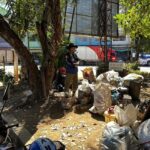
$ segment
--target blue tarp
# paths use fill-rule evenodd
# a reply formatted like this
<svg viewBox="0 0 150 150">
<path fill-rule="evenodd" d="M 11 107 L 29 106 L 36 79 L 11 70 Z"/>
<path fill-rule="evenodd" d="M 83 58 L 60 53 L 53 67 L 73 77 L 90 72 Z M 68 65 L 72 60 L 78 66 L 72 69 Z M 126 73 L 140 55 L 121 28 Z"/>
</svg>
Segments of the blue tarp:
<svg viewBox="0 0 150 150">
<path fill-rule="evenodd" d="M 5 48 L 12 48 L 10 44 L 7 43 L 4 39 L 0 38 L 0 49 Z"/>
<path fill-rule="evenodd" d="M 99 37 L 85 36 L 79 35 L 81 36 L 77 35 L 71 35 L 71 41 L 77 45 L 80 46 L 90 46 L 88 45 L 97 46 L 101 46 L 99 45 L 103 46 L 104 44 L 104 43 L 102 40 L 101 43 Z M 107 45 L 110 46 L 111 46 L 111 41 L 107 41 Z"/>
</svg>

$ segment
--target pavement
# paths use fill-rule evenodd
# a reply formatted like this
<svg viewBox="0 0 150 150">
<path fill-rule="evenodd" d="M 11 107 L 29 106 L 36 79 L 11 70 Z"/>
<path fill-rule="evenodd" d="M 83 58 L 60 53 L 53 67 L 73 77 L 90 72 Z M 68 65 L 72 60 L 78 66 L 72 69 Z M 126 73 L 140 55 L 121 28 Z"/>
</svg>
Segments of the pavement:
<svg viewBox="0 0 150 150">
<path fill-rule="evenodd" d="M 150 66 L 141 66 L 140 69 L 140 71 L 145 72 L 146 72 L 150 73 Z"/>
</svg>

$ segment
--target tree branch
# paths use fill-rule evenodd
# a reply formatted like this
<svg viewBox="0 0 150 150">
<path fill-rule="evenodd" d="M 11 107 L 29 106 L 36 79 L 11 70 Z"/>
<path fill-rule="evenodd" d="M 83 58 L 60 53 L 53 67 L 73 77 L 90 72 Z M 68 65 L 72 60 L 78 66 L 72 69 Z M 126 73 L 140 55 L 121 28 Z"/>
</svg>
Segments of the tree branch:
<svg viewBox="0 0 150 150">
<path fill-rule="evenodd" d="M 31 65 L 34 61 L 34 60 L 31 54 L 28 49 L 23 43 L 16 33 L 11 29 L 9 25 L 5 20 L 1 14 L 0 15 L 0 33 L 1 37 L 2 37 L 14 48 L 18 55 L 24 59 L 25 60 L 27 59 L 25 58 L 30 58 L 29 61 L 27 61 L 25 62 L 27 66 L 27 67 Z M 34 62 L 34 64 L 36 68 L 36 64 Z M 24 50 L 24 54 L 23 52 Z"/>
</svg>

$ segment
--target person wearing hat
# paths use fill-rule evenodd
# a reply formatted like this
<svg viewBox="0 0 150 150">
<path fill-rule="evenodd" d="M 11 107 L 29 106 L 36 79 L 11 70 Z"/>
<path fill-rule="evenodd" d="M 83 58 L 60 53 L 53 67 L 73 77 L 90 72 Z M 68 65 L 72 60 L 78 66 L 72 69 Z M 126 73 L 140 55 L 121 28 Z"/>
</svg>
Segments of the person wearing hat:
<svg viewBox="0 0 150 150">
<path fill-rule="evenodd" d="M 74 43 L 70 43 L 67 47 L 68 51 L 66 55 L 65 54 L 66 66 L 66 71 L 67 75 L 66 73 L 65 88 L 65 93 L 68 98 L 69 93 L 69 89 L 72 85 L 72 89 L 73 95 L 74 95 L 78 85 L 78 67 L 77 67 L 79 64 L 79 59 L 76 54 L 76 52 L 75 54 L 77 47 L 78 49 L 78 46 L 73 44 Z"/>
</svg>

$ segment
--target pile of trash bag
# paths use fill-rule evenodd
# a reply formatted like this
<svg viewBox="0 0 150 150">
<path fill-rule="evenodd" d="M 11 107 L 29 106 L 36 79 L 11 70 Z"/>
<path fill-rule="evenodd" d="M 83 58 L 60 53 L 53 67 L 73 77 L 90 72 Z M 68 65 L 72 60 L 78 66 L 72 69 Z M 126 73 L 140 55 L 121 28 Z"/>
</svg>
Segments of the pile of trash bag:
<svg viewBox="0 0 150 150">
<path fill-rule="evenodd" d="M 84 73 L 84 79 L 81 84 L 78 88 L 76 92 L 76 98 L 78 103 L 86 105 L 86 104 L 93 103 L 92 106 L 89 110 L 90 112 L 95 114 L 104 115 L 106 124 L 106 126 L 103 131 L 102 140 L 100 140 L 100 149 L 105 150 L 137 150 L 141 149 L 148 150 L 150 149 L 150 119 L 148 119 L 142 123 L 139 121 L 137 121 L 139 112 L 144 114 L 149 106 L 149 101 L 144 102 L 139 104 L 137 108 L 131 103 L 134 98 L 138 99 L 140 91 L 142 81 L 144 80 L 143 76 L 132 73 L 124 77 L 123 78 L 119 76 L 119 73 L 112 70 L 101 74 L 95 79 L 93 77 L 92 72 L 88 74 Z M 125 101 L 125 94 L 132 98 L 129 103 Z M 93 102 L 90 99 L 92 95 L 93 99 Z M 90 78 L 91 73 L 92 77 Z"/>
<path fill-rule="evenodd" d="M 99 114 L 103 114 L 106 109 L 110 107 L 112 103 L 111 98 L 111 92 L 110 85 L 106 83 L 98 83 L 100 84 L 96 85 L 94 91 L 93 89 L 94 101 L 93 105 L 89 110 L 90 112 Z"/>
<path fill-rule="evenodd" d="M 87 103 L 88 105 L 92 95 L 94 98 L 93 106 L 88 110 L 92 113 L 96 113 L 102 115 L 105 111 L 107 109 L 112 105 L 119 105 L 119 103 L 123 102 L 123 97 L 124 93 L 129 93 L 130 85 L 131 82 L 134 81 L 141 83 L 142 82 L 144 78 L 140 75 L 134 74 L 130 74 L 126 76 L 123 78 L 119 76 L 119 73 L 114 71 L 115 70 L 108 71 L 99 75 L 96 79 L 96 81 L 94 77 L 91 69 L 88 68 L 83 71 L 84 78 L 81 84 L 81 85 L 78 86 L 78 88 L 76 92 L 76 98 L 78 102 L 86 104 Z M 136 97 L 136 95 L 131 95 L 131 97 Z M 136 94 L 136 92 L 133 93 Z"/>
<path fill-rule="evenodd" d="M 115 70 L 110 70 L 112 71 L 109 71 L 99 75 L 96 79 L 96 83 L 101 83 L 99 82 L 108 83 L 116 87 L 120 84 L 122 83 L 122 79 L 123 78 L 119 77 L 119 73 L 114 71 Z"/>
<path fill-rule="evenodd" d="M 125 86 L 129 87 L 130 86 L 130 82 L 133 81 L 139 82 L 139 83 L 143 81 L 144 79 L 145 78 L 141 75 L 135 74 L 136 73 L 131 73 L 129 74 L 121 79 L 123 79 L 123 86 Z"/>
<path fill-rule="evenodd" d="M 148 119 L 142 123 L 139 127 L 137 133 L 140 144 L 143 148 L 145 150 L 149 150 L 150 148 L 150 119 Z"/>
<path fill-rule="evenodd" d="M 123 78 L 119 76 L 119 73 L 112 70 L 99 75 L 96 79 L 93 76 L 91 69 L 86 69 L 88 70 L 84 70 L 84 78 L 80 86 L 79 85 L 75 95 L 77 104 L 85 105 L 92 104 L 92 107 L 88 108 L 90 112 L 95 114 L 104 115 L 106 124 L 106 126 L 103 131 L 102 140 L 100 140 L 100 149 L 105 150 L 137 150 L 141 149 L 148 150 L 150 149 L 150 118 L 142 123 L 139 121 L 137 121 L 138 117 L 138 113 L 140 112 L 144 114 L 150 105 L 149 101 L 139 104 L 137 108 L 131 103 L 134 98 L 138 99 L 140 91 L 142 81 L 144 80 L 143 76 L 131 73 L 124 77 Z M 126 101 L 127 97 L 131 98 L 131 101 Z"/>
<path fill-rule="evenodd" d="M 120 126 L 121 125 L 117 123 L 113 121 L 112 121 L 106 124 L 106 125 L 102 134 L 102 139 L 101 137 L 100 143 L 99 145 L 101 150 L 149 150 L 150 148 L 150 118 L 142 122 L 138 122 L 138 127 L 135 131 L 134 128 L 128 125 L 124 125 Z"/>
<path fill-rule="evenodd" d="M 78 87 L 75 94 L 76 99 L 76 103 L 79 104 L 87 104 L 93 102 L 93 96 L 92 89 L 88 81 L 89 80 L 84 79 L 82 82 L 82 84 L 78 86 Z"/>
<path fill-rule="evenodd" d="M 100 149 L 103 150 L 138 150 L 139 148 L 139 143 L 131 128 L 127 126 L 122 126 L 122 127 L 117 124 L 117 123 L 112 121 L 112 122 L 107 123 L 106 127 L 105 128 L 102 136 L 102 140 L 100 140 Z"/>
</svg>

